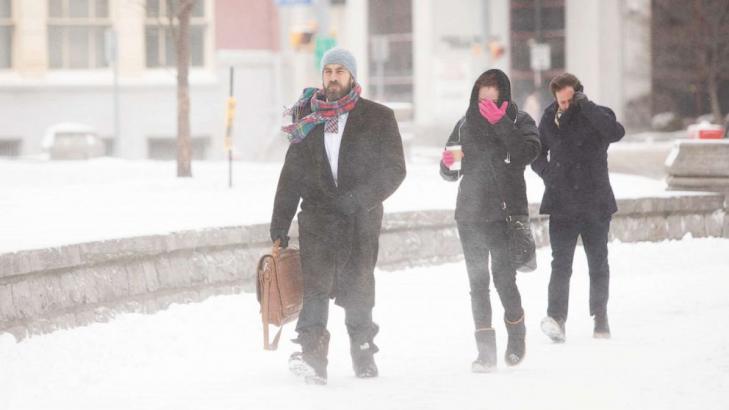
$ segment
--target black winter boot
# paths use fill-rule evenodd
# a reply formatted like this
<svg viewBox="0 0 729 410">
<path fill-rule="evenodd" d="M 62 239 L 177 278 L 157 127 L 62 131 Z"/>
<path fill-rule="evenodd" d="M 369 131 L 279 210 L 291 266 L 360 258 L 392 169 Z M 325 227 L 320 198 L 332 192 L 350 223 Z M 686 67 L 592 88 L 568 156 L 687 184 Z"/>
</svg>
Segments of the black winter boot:
<svg viewBox="0 0 729 410">
<path fill-rule="evenodd" d="M 327 382 L 328 347 L 330 338 L 330 333 L 325 329 L 319 328 L 301 332 L 297 338 L 292 341 L 301 345 L 303 351 L 293 353 L 289 359 L 289 368 L 295 375 L 303 377 L 307 383 L 325 385 Z"/>
<path fill-rule="evenodd" d="M 508 335 L 507 348 L 505 354 L 505 361 L 507 365 L 512 366 L 518 365 L 523 359 L 525 355 L 525 338 L 526 330 L 524 320 L 524 314 L 522 314 L 521 318 L 515 321 L 509 321 L 505 315 L 504 319 Z"/>
<path fill-rule="evenodd" d="M 374 360 L 374 354 L 378 352 L 379 348 L 373 342 L 374 336 L 378 333 L 379 329 L 378 324 L 373 324 L 372 328 L 367 334 L 357 335 L 350 335 L 350 350 L 352 359 L 353 367 L 356 377 L 361 378 L 372 378 L 378 376 L 378 369 Z"/>
<path fill-rule="evenodd" d="M 594 315 L 594 330 L 593 337 L 600 339 L 609 339 L 611 336 L 607 315 L 606 313 L 599 313 Z"/>
<path fill-rule="evenodd" d="M 472 364 L 472 372 L 477 373 L 488 373 L 493 371 L 497 368 L 496 345 L 495 332 L 493 328 L 476 329 L 475 336 L 478 352 L 478 357 Z"/>
</svg>

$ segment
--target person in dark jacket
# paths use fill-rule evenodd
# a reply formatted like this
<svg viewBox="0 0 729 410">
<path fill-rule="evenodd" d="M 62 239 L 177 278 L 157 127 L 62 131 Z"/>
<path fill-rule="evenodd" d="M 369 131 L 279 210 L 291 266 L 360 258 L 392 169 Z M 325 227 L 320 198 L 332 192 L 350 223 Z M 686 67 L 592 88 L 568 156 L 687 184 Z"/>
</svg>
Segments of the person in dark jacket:
<svg viewBox="0 0 729 410">
<path fill-rule="evenodd" d="M 469 281 L 478 357 L 472 364 L 472 372 L 490 372 L 497 366 L 495 333 L 492 324 L 492 312 L 489 293 L 490 273 L 505 311 L 505 321 L 508 337 L 505 360 L 508 365 L 517 365 L 525 356 L 525 335 L 524 312 L 516 282 L 516 271 L 509 256 L 507 244 L 507 217 L 511 215 L 529 215 L 524 174 L 525 167 L 535 159 L 540 150 L 536 124 L 528 114 L 519 110 L 511 99 L 510 81 L 503 71 L 492 69 L 481 74 L 474 84 L 466 114 L 456 125 L 445 146 L 461 145 L 462 149 L 461 170 L 450 170 L 458 154 L 445 149 L 440 165 L 440 174 L 446 181 L 460 181 L 455 217 L 464 254 Z M 491 259 L 491 269 L 489 269 L 489 255 Z"/>
<path fill-rule="evenodd" d="M 581 237 L 588 261 L 590 284 L 590 313 L 594 318 L 594 338 L 610 338 L 610 332 L 607 314 L 607 306 L 609 290 L 608 233 L 612 215 L 618 210 L 609 179 L 607 156 L 609 144 L 620 140 L 626 132 L 611 109 L 596 104 L 588 99 L 584 93 L 582 84 L 573 74 L 565 73 L 554 78 L 549 85 L 555 100 L 544 112 L 539 125 L 540 138 L 542 146 L 540 155 L 530 166 L 543 179 L 545 187 L 540 213 L 550 215 L 549 231 L 552 254 L 552 268 L 548 291 L 548 303 L 547 316 L 541 323 L 543 332 L 554 341 L 560 343 L 565 341 L 565 324 L 568 312 L 569 284 L 577 239 Z"/>
<path fill-rule="evenodd" d="M 296 326 L 298 337 L 295 341 L 301 345 L 302 351 L 294 353 L 289 360 L 290 369 L 311 383 L 326 384 L 327 374 L 329 334 L 327 324 L 330 297 L 345 310 L 345 322 L 349 336 L 354 371 L 357 377 L 374 377 L 379 374 L 373 355 L 379 350 L 373 340 L 379 328 L 372 320 L 372 310 L 375 303 L 374 268 L 377 260 L 383 212 L 382 202 L 398 188 L 406 174 L 402 143 L 393 111 L 387 107 L 360 97 L 360 87 L 356 82 L 356 63 L 354 57 L 345 49 L 335 48 L 327 52 L 322 59 L 323 89 L 309 88 L 289 112 L 294 116 L 294 123 L 284 128 L 291 141 L 279 179 L 270 227 L 271 239 L 287 246 L 290 225 L 301 200 L 301 210 L 298 214 L 299 235 L 304 291 L 303 307 Z"/>
</svg>

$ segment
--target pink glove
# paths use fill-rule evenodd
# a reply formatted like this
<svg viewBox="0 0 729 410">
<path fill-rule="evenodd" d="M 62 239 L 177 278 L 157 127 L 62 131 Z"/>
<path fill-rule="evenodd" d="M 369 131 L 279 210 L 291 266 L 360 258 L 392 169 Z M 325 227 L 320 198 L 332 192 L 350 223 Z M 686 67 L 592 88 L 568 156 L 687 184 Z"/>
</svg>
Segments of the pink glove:
<svg viewBox="0 0 729 410">
<path fill-rule="evenodd" d="M 455 162 L 455 158 L 453 153 L 452 151 L 444 150 L 442 154 L 442 158 L 441 161 L 446 167 L 450 168 L 453 164 Z"/>
<path fill-rule="evenodd" d="M 487 119 L 490 124 L 495 124 L 501 120 L 505 114 L 508 106 L 508 101 L 504 101 L 501 106 L 502 107 L 497 107 L 493 101 L 489 99 L 484 99 L 479 102 L 479 110 L 482 116 Z"/>
</svg>

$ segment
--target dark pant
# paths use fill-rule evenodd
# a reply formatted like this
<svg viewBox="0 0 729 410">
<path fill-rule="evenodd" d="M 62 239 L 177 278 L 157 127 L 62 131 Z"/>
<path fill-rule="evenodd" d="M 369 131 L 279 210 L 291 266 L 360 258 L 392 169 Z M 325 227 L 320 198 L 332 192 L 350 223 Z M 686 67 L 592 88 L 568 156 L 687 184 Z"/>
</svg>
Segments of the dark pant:
<svg viewBox="0 0 729 410">
<path fill-rule="evenodd" d="M 552 268 L 548 291 L 548 308 L 547 313 L 551 318 L 566 320 L 568 312 L 569 292 L 569 282 L 571 277 L 573 261 L 578 236 L 581 236 L 588 263 L 590 280 L 590 293 L 589 302 L 591 315 L 606 313 L 609 293 L 609 272 L 607 243 L 611 217 L 590 215 L 572 216 L 571 217 L 551 215 L 549 225 L 550 240 L 552 252 Z"/>
<path fill-rule="evenodd" d="M 458 222 L 457 224 L 466 264 L 470 286 L 471 302 L 474 322 L 476 329 L 488 328 L 492 327 L 492 313 L 489 286 L 490 282 L 489 255 L 491 256 L 491 270 L 493 274 L 493 281 L 505 311 L 506 319 L 510 321 L 518 321 L 523 315 L 520 294 L 516 284 L 516 271 L 511 265 L 508 253 L 506 225 L 505 220 L 495 222 Z"/>
<path fill-rule="evenodd" d="M 296 332 L 319 331 L 326 328 L 328 322 L 329 302 L 329 296 L 325 294 L 319 295 L 304 295 L 303 306 L 299 316 L 296 328 Z M 358 343 L 371 342 L 377 328 L 372 319 L 372 308 L 349 307 L 351 308 L 345 308 L 345 323 L 348 332 L 353 341 Z"/>
<path fill-rule="evenodd" d="M 336 272 L 339 268 L 338 246 L 321 240 L 305 232 L 301 232 L 300 239 L 304 289 L 303 304 L 296 327 L 296 332 L 315 332 L 326 329 L 328 321 L 329 301 L 336 282 Z M 345 323 L 350 336 L 355 340 L 362 342 L 367 341 L 371 342 L 377 328 L 372 319 L 372 305 L 366 304 L 350 303 L 345 309 Z"/>
</svg>

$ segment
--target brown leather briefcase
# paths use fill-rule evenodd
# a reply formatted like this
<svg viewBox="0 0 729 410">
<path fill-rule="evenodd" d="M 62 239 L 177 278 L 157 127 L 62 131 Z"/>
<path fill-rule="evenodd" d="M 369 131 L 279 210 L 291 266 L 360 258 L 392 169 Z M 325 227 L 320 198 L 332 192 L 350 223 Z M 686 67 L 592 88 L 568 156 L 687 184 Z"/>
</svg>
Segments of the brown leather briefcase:
<svg viewBox="0 0 729 410">
<path fill-rule="evenodd" d="M 280 249 L 278 240 L 274 245 L 272 253 L 260 257 L 257 268 L 257 296 L 260 306 L 262 319 L 265 350 L 276 350 L 278 345 L 283 325 L 297 319 L 303 303 L 303 284 L 299 250 L 290 248 Z M 273 341 L 269 343 L 269 324 L 280 327 Z"/>
</svg>

